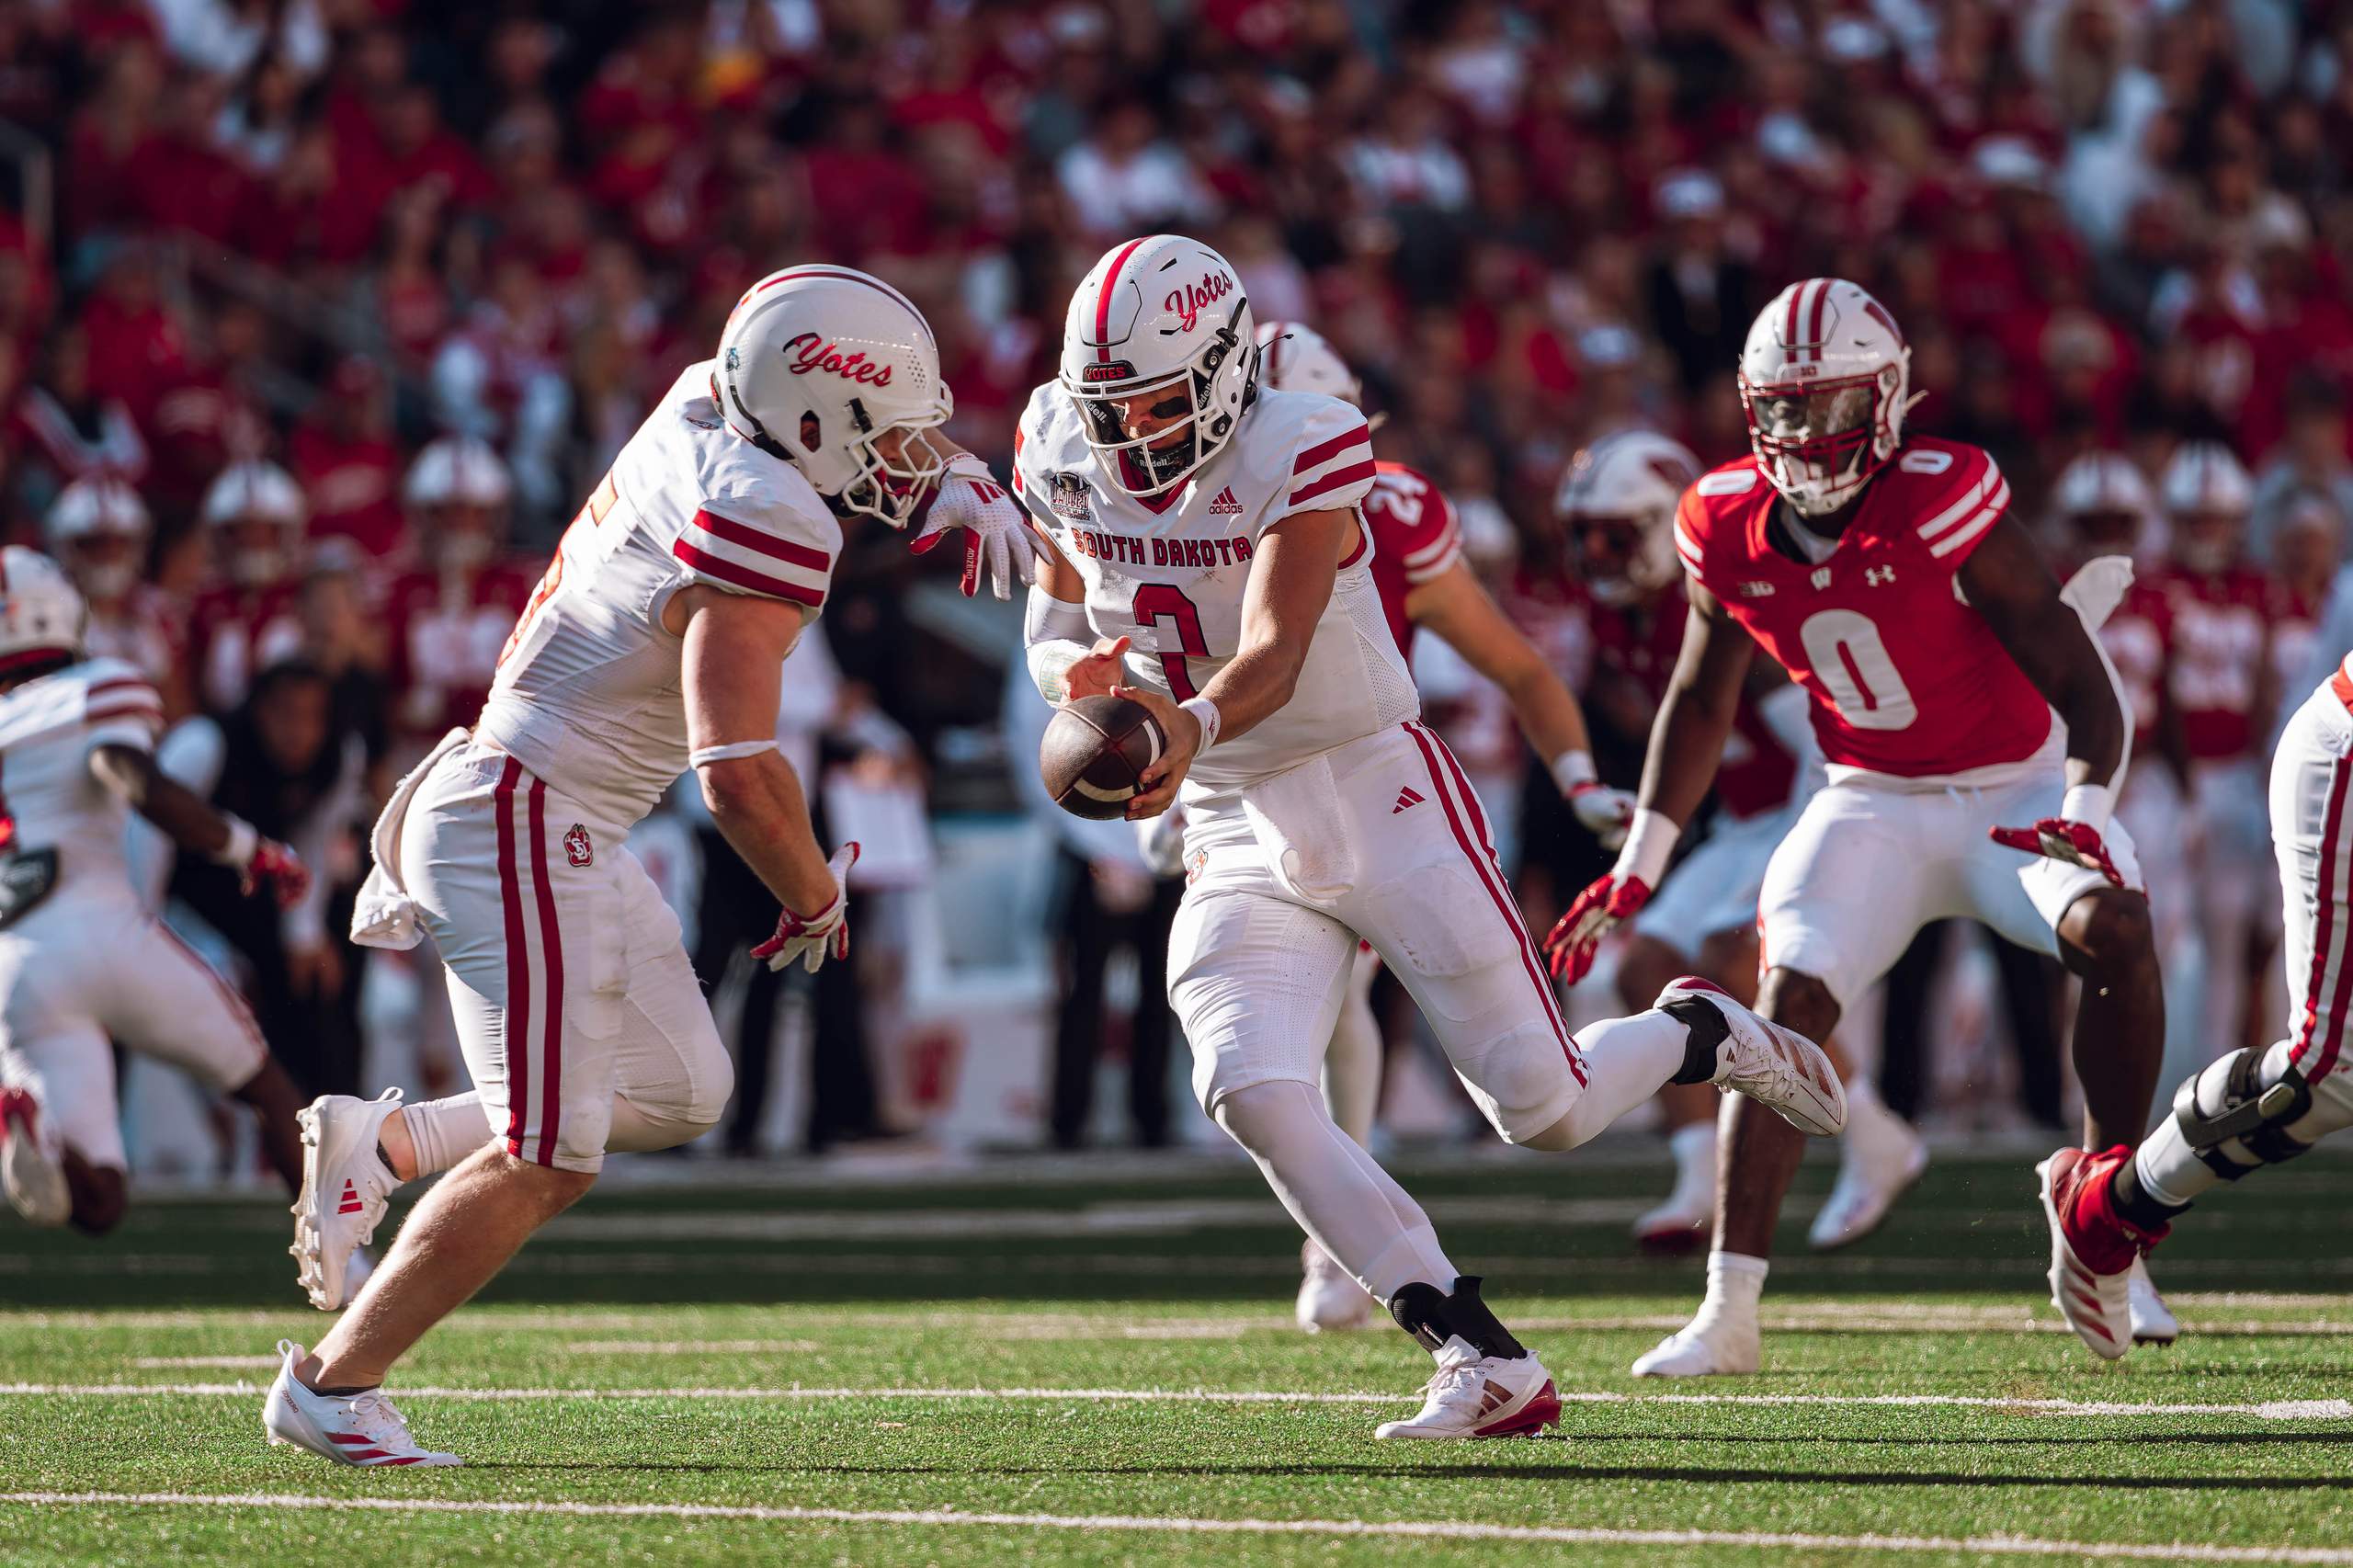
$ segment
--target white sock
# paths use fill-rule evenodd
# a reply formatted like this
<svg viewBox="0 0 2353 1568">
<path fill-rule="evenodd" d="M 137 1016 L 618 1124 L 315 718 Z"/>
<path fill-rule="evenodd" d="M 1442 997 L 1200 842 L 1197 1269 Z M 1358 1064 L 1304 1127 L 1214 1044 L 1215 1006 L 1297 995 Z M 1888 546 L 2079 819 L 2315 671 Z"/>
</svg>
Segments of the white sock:
<svg viewBox="0 0 2353 1568">
<path fill-rule="evenodd" d="M 1689 1030 L 1680 1018 L 1652 1009 L 1629 1017 L 1604 1020 L 1578 1030 L 1576 1038 L 1586 1065 L 1586 1081 L 1581 1095 L 1563 1120 L 1529 1142 L 1530 1147 L 1557 1152 L 1582 1144 L 1630 1110 L 1648 1100 L 1683 1067 Z"/>
<path fill-rule="evenodd" d="M 1383 1045 L 1367 988 L 1351 977 L 1324 1063 L 1323 1085 L 1326 1103 L 1337 1126 L 1358 1144 L 1368 1144 L 1376 1116 L 1383 1067 Z"/>
<path fill-rule="evenodd" d="M 1696 1176 L 1712 1182 L 1717 1155 L 1718 1142 L 1714 1119 L 1711 1118 L 1676 1129 L 1669 1136 L 1668 1142 L 1677 1165 L 1678 1185 Z"/>
<path fill-rule="evenodd" d="M 1756 1323 L 1763 1284 L 1769 1270 L 1768 1259 L 1713 1249 L 1708 1258 L 1706 1296 L 1690 1327 L 1700 1330 L 1722 1320 L 1752 1327 Z"/>
<path fill-rule="evenodd" d="M 406 1105 L 401 1112 L 414 1147 L 417 1178 L 450 1169 L 491 1141 L 494 1134 L 477 1092 L 469 1093 Z"/>
<path fill-rule="evenodd" d="M 1404 1285 L 1422 1281 L 1449 1293 L 1459 1275 L 1438 1242 L 1427 1213 L 1365 1151 L 1336 1126 L 1314 1086 L 1279 1079 L 1227 1093 L 1218 1103 L 1214 1119 L 1256 1159 L 1275 1194 L 1308 1234 L 1384 1305 Z"/>
</svg>

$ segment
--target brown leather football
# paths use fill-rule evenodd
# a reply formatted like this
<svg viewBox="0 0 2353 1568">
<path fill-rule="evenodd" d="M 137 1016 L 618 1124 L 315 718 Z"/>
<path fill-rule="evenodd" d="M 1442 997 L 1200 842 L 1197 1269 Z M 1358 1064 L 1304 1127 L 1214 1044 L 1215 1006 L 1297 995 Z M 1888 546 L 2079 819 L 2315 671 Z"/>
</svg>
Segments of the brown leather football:
<svg viewBox="0 0 2353 1568">
<path fill-rule="evenodd" d="M 1040 769 L 1047 790 L 1063 808 L 1086 819 L 1106 820 L 1123 816 L 1128 801 L 1139 791 L 1140 775 L 1163 752 L 1165 738 L 1146 708 L 1128 699 L 1099 695 L 1074 699 L 1055 710 L 1040 744 Z"/>
</svg>

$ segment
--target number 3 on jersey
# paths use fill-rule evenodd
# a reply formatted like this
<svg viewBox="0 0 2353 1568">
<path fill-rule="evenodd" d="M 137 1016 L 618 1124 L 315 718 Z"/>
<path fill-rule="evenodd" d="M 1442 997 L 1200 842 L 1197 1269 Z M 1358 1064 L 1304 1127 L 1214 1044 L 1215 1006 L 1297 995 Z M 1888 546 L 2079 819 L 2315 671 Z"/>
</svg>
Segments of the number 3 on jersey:
<svg viewBox="0 0 2353 1568">
<path fill-rule="evenodd" d="M 1187 665 L 1187 658 L 1211 656 L 1196 607 L 1179 588 L 1168 584 L 1144 584 L 1138 588 L 1131 611 L 1139 627 L 1155 627 L 1164 617 L 1173 623 L 1177 651 L 1162 651 L 1158 656 L 1165 677 L 1176 699 L 1182 702 L 1198 695 Z"/>
<path fill-rule="evenodd" d="M 1867 617 L 1851 609 L 1833 608 L 1813 613 L 1800 627 L 1800 638 L 1814 673 L 1845 722 L 1855 729 L 1890 731 L 1909 728 L 1917 719 L 1916 703 L 1890 656 L 1877 626 Z"/>
</svg>

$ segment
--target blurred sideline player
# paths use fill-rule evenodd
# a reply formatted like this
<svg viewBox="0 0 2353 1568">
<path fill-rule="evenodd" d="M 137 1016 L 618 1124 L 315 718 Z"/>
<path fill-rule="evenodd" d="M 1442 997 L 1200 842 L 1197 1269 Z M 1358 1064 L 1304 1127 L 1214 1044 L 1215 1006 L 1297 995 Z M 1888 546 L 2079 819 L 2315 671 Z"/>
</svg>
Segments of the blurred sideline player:
<svg viewBox="0 0 2353 1568">
<path fill-rule="evenodd" d="M 189 619 L 189 662 L 198 706 L 219 714 L 232 711 L 243 701 L 255 674 L 301 651 L 303 638 L 299 611 L 307 504 L 300 487 L 286 471 L 266 460 L 234 463 L 215 478 L 203 497 L 199 518 L 209 539 L 216 578 L 192 603 Z"/>
<path fill-rule="evenodd" d="M 1621 1002 L 1636 1007 L 1680 973 L 1701 973 L 1748 1004 L 1756 997 L 1757 898 L 1771 855 L 1820 780 L 1820 750 L 1810 731 L 1807 698 L 1768 660 L 1753 664 L 1713 785 L 1718 807 L 1706 838 L 1677 866 L 1636 918 L 1619 952 L 1614 983 Z M 1688 619 L 1673 528 L 1676 508 L 1699 466 L 1687 449 L 1655 433 L 1632 429 L 1608 437 L 1574 458 L 1555 499 L 1574 574 L 1591 598 L 1597 680 L 1618 679 L 1635 723 L 1644 730 L 1663 699 Z M 1870 1074 L 1850 1071 L 1831 1040 L 1824 1047 L 1842 1069 L 1848 1100 L 1839 1176 L 1810 1231 L 1819 1249 L 1848 1244 L 1875 1228 L 1899 1196 L 1926 1168 L 1926 1144 L 1880 1100 Z M 1659 1096 L 1677 1175 L 1668 1197 L 1632 1222 L 1636 1241 L 1654 1250 L 1682 1251 L 1702 1241 L 1715 1213 L 1718 1095 L 1704 1085 L 1671 1085 Z"/>
<path fill-rule="evenodd" d="M 188 682 L 181 660 L 183 629 L 162 591 L 142 581 L 152 528 L 150 515 L 135 489 L 118 480 L 100 477 L 76 481 L 61 492 L 43 521 L 43 546 L 71 579 L 88 607 L 84 645 L 91 657 L 118 659 L 129 664 L 148 678 L 163 699 L 166 724 L 188 711 Z"/>
<path fill-rule="evenodd" d="M 452 727 L 471 723 L 487 696 L 501 651 L 532 589 L 532 575 L 504 553 L 504 530 L 511 486 L 506 464 L 488 444 L 473 437 L 450 434 L 430 443 L 416 456 L 403 483 L 403 502 L 415 528 L 421 560 L 390 584 L 385 601 L 390 683 L 394 694 L 398 765 L 404 768 Z"/>
<path fill-rule="evenodd" d="M 1633 807 L 1631 794 L 1599 783 L 1582 712 L 1564 683 L 1489 597 L 1462 558 L 1462 538 L 1452 506 L 1429 478 L 1404 463 L 1376 460 L 1373 483 L 1359 509 L 1372 543 L 1370 570 L 1386 620 L 1409 670 L 1417 627 L 1443 640 L 1504 693 L 1528 743 L 1541 758 L 1579 821 L 1612 849 L 1621 841 Z M 1323 1088 L 1336 1123 L 1360 1145 L 1369 1145 L 1381 1094 L 1386 1050 L 1370 999 L 1380 960 L 1361 945 L 1324 1065 Z M 1274 391 L 1318 393 L 1360 405 L 1361 384 L 1325 339 L 1299 323 L 1269 322 L 1257 325 L 1261 385 Z M 1303 1244 L 1304 1278 L 1296 1301 L 1296 1320 L 1310 1332 L 1358 1328 L 1370 1322 L 1373 1302 L 1361 1287 L 1311 1239 Z M 1633 1006 L 1638 1009 L 1682 971 L 1672 971 Z M 1183 814 L 1174 808 L 1154 823 Z"/>
<path fill-rule="evenodd" d="M 2165 1027 L 2158 971 L 2130 837 L 2110 816 L 2130 723 L 2087 623 L 2098 625 L 2122 585 L 2115 572 L 2080 577 L 2072 608 L 2008 507 L 2008 486 L 1984 449 L 1905 433 L 1910 351 L 1886 309 L 1851 281 L 1816 278 L 1789 286 L 1752 324 L 1739 370 L 1754 456 L 1713 470 L 1686 493 L 1676 525 L 1692 608 L 1677 666 L 1654 730 L 1636 823 L 1615 868 L 1582 893 L 1547 939 L 1577 977 L 1608 928 L 1640 912 L 1713 772 L 1756 648 L 1778 659 L 1809 695 L 1831 782 L 1809 801 L 1769 864 L 1759 908 L 1765 1015 L 1818 1039 L 1934 917 L 1970 916 L 2024 946 L 2059 954 L 2085 980 L 2073 1051 L 2086 1100 L 2087 1146 L 2105 1147 L 2143 1127 Z M 1759 1362 L 1757 1307 L 1777 1217 L 1802 1146 L 1738 1105 L 1730 1109 L 1706 1299 L 1691 1324 L 1634 1363 L 1636 1375 L 1753 1373 Z"/>
<path fill-rule="evenodd" d="M 1016 437 L 1016 487 L 1060 549 L 1029 597 L 1027 661 L 1050 701 L 1115 692 L 1147 708 L 1165 742 L 1127 812 L 1138 820 L 1165 812 L 1183 790 L 1188 889 L 1169 940 L 1168 993 L 1195 1053 L 1194 1086 L 1205 1110 L 1252 1155 L 1301 1226 L 1438 1359 L 1418 1414 L 1377 1428 L 1379 1437 L 1455 1438 L 1519 1435 L 1558 1422 L 1552 1378 L 1481 1300 L 1479 1278 L 1458 1274 L 1420 1207 L 1335 1122 L 1317 1084 L 1361 937 L 1412 994 L 1473 1099 L 1506 1141 L 1555 1151 L 1575 1147 L 1672 1078 L 1730 1083 L 1818 1133 L 1836 1131 L 1844 1100 L 1826 1058 L 1808 1041 L 1773 1028 L 1705 982 L 1678 981 L 1652 1011 L 1570 1036 L 1493 850 L 1483 809 L 1443 743 L 1418 722 L 1419 701 L 1374 586 L 1361 508 L 1377 473 L 1364 415 L 1338 399 L 1264 387 L 1250 307 L 1226 259 L 1192 239 L 1152 234 L 1113 247 L 1077 286 L 1066 319 L 1060 377 L 1033 392 Z"/>
<path fill-rule="evenodd" d="M 2122 1358 L 2136 1341 L 2125 1296 L 2143 1255 L 2168 1234 L 2173 1222 L 2212 1186 L 2299 1156 L 2322 1138 L 2353 1125 L 2353 1074 L 2344 1062 L 2353 959 L 2353 653 L 2288 721 L 2270 766 L 2268 804 L 2276 862 L 2284 890 L 2285 968 L 2291 1033 L 2268 1046 L 2234 1049 L 2179 1084 L 2170 1115 L 2135 1146 L 2057 1150 L 2042 1165 L 2045 1207 L 2059 1238 L 2050 1276 L 2054 1301 L 2087 1347 L 2103 1359 Z"/>
<path fill-rule="evenodd" d="M 287 903 L 301 896 L 309 877 L 293 854 L 158 772 L 153 756 L 163 701 L 143 675 L 121 660 L 85 657 L 81 641 L 85 611 L 79 595 L 53 561 L 22 547 L 0 551 L 0 767 L 6 790 L 0 867 L 0 1186 L 28 1222 L 102 1233 L 119 1222 L 128 1197 L 112 1041 L 156 1057 L 255 1110 L 264 1155 L 291 1190 L 300 1185 L 302 1157 L 293 1121 L 301 1102 L 296 1086 L 267 1051 L 246 1003 L 151 913 L 128 870 L 123 838 L 134 811 L 184 848 L 238 869 L 248 892 L 267 890 Z"/>
<path fill-rule="evenodd" d="M 849 944 L 844 881 L 857 846 L 827 858 L 812 830 L 803 787 L 776 744 L 782 665 L 806 621 L 823 608 L 847 527 L 864 516 L 900 528 L 922 521 L 918 550 L 966 528 L 966 591 L 988 565 L 1001 597 L 1040 545 L 984 466 L 938 434 L 953 411 L 928 324 L 897 290 L 849 268 L 809 265 L 771 274 L 739 299 L 712 358 L 682 371 L 587 498 L 506 642 L 491 694 L 472 731 L 453 729 L 396 790 L 373 835 L 376 863 L 355 915 L 355 938 L 404 948 L 430 934 L 443 962 L 474 1093 L 410 1106 L 325 1096 L 301 1114 L 307 1158 L 293 1247 L 314 1306 L 343 1306 L 350 1258 L 400 1182 L 447 1170 L 313 1357 L 289 1340 L 264 1412 L 268 1437 L 352 1465 L 458 1463 L 418 1447 L 379 1386 L 398 1357 L 498 1272 L 529 1235 L 590 1188 L 608 1151 L 654 1151 L 686 1143 L 717 1124 L 733 1072 L 682 945 L 680 924 L 624 839 L 680 774 L 695 770 L 716 826 L 784 907 L 774 935 L 752 951 L 775 968 L 842 958 Z"/>
</svg>

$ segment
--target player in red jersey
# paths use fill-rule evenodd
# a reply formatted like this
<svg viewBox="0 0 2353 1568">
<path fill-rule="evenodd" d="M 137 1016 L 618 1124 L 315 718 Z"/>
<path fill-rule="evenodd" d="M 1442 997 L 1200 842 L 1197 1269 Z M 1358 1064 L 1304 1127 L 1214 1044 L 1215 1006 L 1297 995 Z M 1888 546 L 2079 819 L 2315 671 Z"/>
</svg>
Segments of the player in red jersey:
<svg viewBox="0 0 2353 1568">
<path fill-rule="evenodd" d="M 487 696 L 501 649 L 531 593 L 539 574 L 499 557 L 510 484 L 506 466 L 493 449 L 476 437 L 449 435 L 426 446 L 407 472 L 403 497 L 416 532 L 422 563 L 393 580 L 386 602 L 399 765 L 403 769 L 452 728 L 471 725 Z"/>
<path fill-rule="evenodd" d="M 2190 1036 L 2197 1060 L 2172 1063 L 2184 1072 L 2251 1037 L 2245 1019 L 2251 985 L 2259 983 L 2268 958 L 2258 936 L 2263 906 L 2272 896 L 2261 750 L 2277 698 L 2270 672 L 2271 623 L 2286 608 L 2274 585 L 2247 557 L 2245 544 L 2254 488 L 2245 470 L 2225 447 L 2200 441 L 2178 448 L 2160 478 L 2160 497 L 2171 524 L 2173 565 L 2158 578 L 2168 601 L 2173 642 L 2165 690 L 2188 761 L 2188 870 L 2199 892 L 2197 919 L 2203 951 Z"/>
<path fill-rule="evenodd" d="M 149 512 L 136 491 L 118 479 L 97 477 L 74 482 L 63 490 L 43 520 L 43 546 L 82 593 L 88 611 L 83 643 L 93 657 L 119 659 L 132 665 L 154 686 L 162 700 L 166 727 L 188 714 L 189 702 L 183 662 L 185 630 L 178 608 L 161 588 L 140 581 L 152 529 Z"/>
<path fill-rule="evenodd" d="M 256 673 L 299 650 L 302 635 L 298 615 L 302 539 L 307 508 L 301 490 L 284 470 L 267 461 L 235 463 L 217 476 L 206 493 L 199 516 L 211 540 L 216 579 L 196 599 L 190 612 L 189 653 L 198 705 L 214 713 L 226 713 L 241 704 Z"/>
<path fill-rule="evenodd" d="M 1714 773 L 1754 653 L 1761 646 L 1806 690 L 1830 775 L 1772 858 L 1760 901 L 1764 1016 L 1820 1040 L 1931 918 L 1967 915 L 2022 944 L 2058 953 L 2086 982 L 2074 1040 L 2093 1148 L 2133 1138 L 2145 1124 L 2163 1036 L 2163 998 L 2131 840 L 2109 809 L 2129 743 L 2130 722 L 2086 625 L 2106 619 L 2121 574 L 2088 574 L 2063 598 L 2021 523 L 2008 516 L 2008 485 L 1984 450 L 1904 433 L 1909 351 L 1886 309 L 1851 281 L 1813 278 L 1786 289 L 1752 324 L 1739 371 L 1754 455 L 1708 473 L 1684 496 L 1676 528 L 1692 604 L 1685 641 L 1653 734 L 1635 824 L 1613 870 L 1584 892 L 1547 940 L 1575 975 L 1609 927 L 1639 912 Z M 1757 1305 L 1776 1219 L 1800 1150 L 1736 1109 L 1731 1115 L 1707 1297 L 1693 1323 L 1634 1364 L 1638 1376 L 1753 1372 L 1758 1362 Z"/>
<path fill-rule="evenodd" d="M 1598 783 L 1583 714 L 1573 694 L 1539 652 L 1500 611 L 1463 559 L 1461 533 L 1454 509 L 1432 481 L 1406 464 L 1377 460 L 1373 487 L 1360 507 L 1375 545 L 1370 569 L 1391 631 L 1409 662 L 1417 628 L 1449 643 L 1475 670 L 1505 691 L 1523 733 L 1549 768 L 1578 820 L 1611 848 L 1620 843 L 1634 808 L 1631 795 Z M 1324 1087 L 1336 1123 L 1361 1146 L 1369 1141 L 1379 1103 L 1385 1051 L 1369 997 L 1379 960 L 1360 944 L 1357 968 L 1324 1060 Z M 1274 390 L 1311 392 L 1360 403 L 1361 385 L 1326 340 L 1298 323 L 1268 322 L 1257 328 L 1264 376 Z M 1297 1321 L 1311 1333 L 1358 1327 L 1370 1322 L 1373 1302 L 1361 1287 L 1311 1240 L 1304 1243 L 1304 1276 L 1297 1304 Z M 1633 1007 L 1640 1012 L 1664 986 L 1664 981 Z"/>
</svg>

